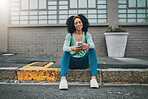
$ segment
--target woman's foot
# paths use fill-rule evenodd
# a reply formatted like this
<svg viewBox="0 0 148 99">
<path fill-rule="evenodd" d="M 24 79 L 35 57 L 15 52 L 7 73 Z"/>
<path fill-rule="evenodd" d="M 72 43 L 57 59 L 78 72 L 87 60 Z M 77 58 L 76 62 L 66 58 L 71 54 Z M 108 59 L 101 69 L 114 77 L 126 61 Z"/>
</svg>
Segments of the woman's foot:
<svg viewBox="0 0 148 99">
<path fill-rule="evenodd" d="M 68 89 L 68 84 L 66 78 L 67 77 L 62 77 L 59 85 L 59 89 L 62 89 L 60 90 L 64 89 Z"/>
<path fill-rule="evenodd" d="M 99 86 L 99 85 L 97 81 L 95 76 L 92 76 L 92 79 L 90 81 L 90 87 L 93 88 L 98 88 Z"/>
</svg>

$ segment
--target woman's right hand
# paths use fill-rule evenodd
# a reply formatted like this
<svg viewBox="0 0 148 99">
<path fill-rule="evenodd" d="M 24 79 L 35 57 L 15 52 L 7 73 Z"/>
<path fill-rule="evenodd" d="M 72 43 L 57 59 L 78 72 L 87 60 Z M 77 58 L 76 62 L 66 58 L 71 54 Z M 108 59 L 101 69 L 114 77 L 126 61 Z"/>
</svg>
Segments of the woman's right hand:
<svg viewBox="0 0 148 99">
<path fill-rule="evenodd" d="M 75 52 L 79 52 L 82 51 L 82 48 L 80 47 L 81 46 L 75 45 L 71 47 L 71 50 Z"/>
</svg>

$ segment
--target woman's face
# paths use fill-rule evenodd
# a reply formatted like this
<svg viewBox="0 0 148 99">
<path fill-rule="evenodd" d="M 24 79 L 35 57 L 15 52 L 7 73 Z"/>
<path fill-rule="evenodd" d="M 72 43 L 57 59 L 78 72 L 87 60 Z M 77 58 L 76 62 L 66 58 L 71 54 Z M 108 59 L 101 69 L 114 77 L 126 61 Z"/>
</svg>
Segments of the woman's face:
<svg viewBox="0 0 148 99">
<path fill-rule="evenodd" d="M 82 30 L 83 26 L 83 24 L 80 18 L 76 18 L 74 21 L 74 25 L 77 31 L 78 29 L 78 31 Z"/>
</svg>

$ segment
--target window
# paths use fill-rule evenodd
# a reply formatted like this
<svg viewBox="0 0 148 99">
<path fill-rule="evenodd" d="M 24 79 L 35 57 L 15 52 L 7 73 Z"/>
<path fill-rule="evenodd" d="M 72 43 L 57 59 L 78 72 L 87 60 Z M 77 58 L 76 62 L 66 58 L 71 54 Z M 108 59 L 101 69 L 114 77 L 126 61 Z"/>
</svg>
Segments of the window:
<svg viewBox="0 0 148 99">
<path fill-rule="evenodd" d="M 25 9 L 23 10 L 28 9 L 29 9 L 29 2 L 28 1 L 30 0 L 22 0 L 21 3 L 21 9 Z"/>
<path fill-rule="evenodd" d="M 88 8 L 96 8 L 96 0 L 88 0 Z"/>
<path fill-rule="evenodd" d="M 69 16 L 79 14 L 84 14 L 88 19 L 90 23 L 105 23 L 107 22 L 106 11 L 106 0 L 69 0 L 70 4 L 69 5 L 69 10 L 70 8 L 69 12 Z"/>
<path fill-rule="evenodd" d="M 128 0 L 128 7 L 146 7 L 146 0 Z"/>
<path fill-rule="evenodd" d="M 45 0 L 21 0 L 21 10 L 26 10 L 39 9 L 46 9 L 47 7 L 46 3 L 48 2 Z"/>
<path fill-rule="evenodd" d="M 96 8 L 96 0 L 70 0 L 70 8 Z M 99 1 L 100 0 L 98 0 L 98 1 Z"/>
<path fill-rule="evenodd" d="M 77 3 L 78 5 L 77 1 L 78 0 L 70 0 L 70 8 L 77 8 Z"/>
<path fill-rule="evenodd" d="M 148 21 L 148 9 L 147 11 L 148 4 L 148 0 L 118 0 L 118 11 L 119 15 L 118 13 L 119 22 L 135 23 L 147 23 Z"/>
<path fill-rule="evenodd" d="M 128 0 L 128 6 L 131 7 L 136 7 L 136 0 Z"/>
<path fill-rule="evenodd" d="M 83 14 L 88 18 L 89 22 L 94 24 L 105 23 L 107 22 L 107 18 L 106 13 L 107 13 L 106 8 L 106 0 L 11 0 L 11 16 L 10 21 L 11 19 L 11 24 L 64 24 L 66 23 L 66 19 L 70 16 L 79 14 Z"/>
</svg>

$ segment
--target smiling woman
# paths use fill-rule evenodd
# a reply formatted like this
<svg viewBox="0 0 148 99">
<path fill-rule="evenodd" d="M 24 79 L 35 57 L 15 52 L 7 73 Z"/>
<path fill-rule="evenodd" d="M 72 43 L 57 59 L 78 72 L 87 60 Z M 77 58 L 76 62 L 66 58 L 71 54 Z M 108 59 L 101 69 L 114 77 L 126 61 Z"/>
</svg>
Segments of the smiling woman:
<svg viewBox="0 0 148 99">
<path fill-rule="evenodd" d="M 88 29 L 89 23 L 87 18 L 82 14 L 77 14 L 79 15 L 71 16 L 68 18 L 66 23 L 67 27 L 67 31 L 69 32 L 66 36 L 63 47 L 63 51 L 64 51 L 61 62 L 61 80 L 59 85 L 59 89 L 68 89 L 68 87 L 67 80 L 66 80 L 68 68 L 71 69 L 85 69 L 89 67 L 90 67 L 91 74 L 90 87 L 93 87 L 98 88 L 99 86 L 97 82 L 97 61 L 96 52 L 94 48 L 94 43 L 92 39 L 91 35 L 88 31 L 87 33 Z"/>
</svg>

